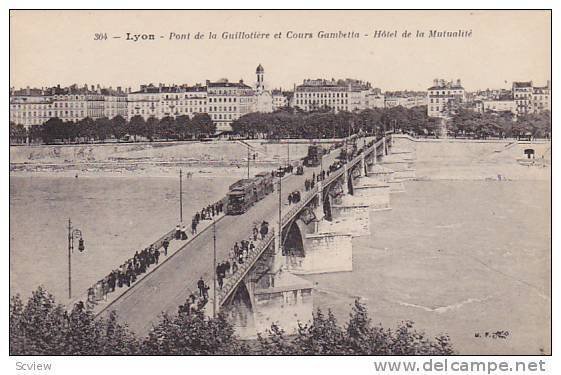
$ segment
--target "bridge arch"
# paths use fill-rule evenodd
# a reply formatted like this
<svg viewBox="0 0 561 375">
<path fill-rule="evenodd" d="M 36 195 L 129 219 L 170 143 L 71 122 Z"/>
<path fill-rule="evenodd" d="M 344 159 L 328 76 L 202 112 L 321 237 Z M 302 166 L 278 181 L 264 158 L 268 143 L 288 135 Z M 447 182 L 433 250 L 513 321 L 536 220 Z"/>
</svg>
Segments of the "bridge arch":
<svg viewBox="0 0 561 375">
<path fill-rule="evenodd" d="M 328 221 L 332 221 L 333 217 L 332 208 L 332 198 L 328 191 L 327 195 L 326 193 L 322 199 L 322 206 L 324 214 L 324 219 Z"/>
<path fill-rule="evenodd" d="M 288 227 L 283 241 L 283 255 L 287 256 L 300 257 L 305 257 L 305 241 L 304 237 L 307 232 L 307 228 L 305 223 L 302 220 L 298 219 L 292 222 Z"/>
<path fill-rule="evenodd" d="M 255 325 L 253 299 L 251 294 L 244 280 L 241 280 L 237 286 L 235 291 L 222 306 L 221 310 L 226 316 L 229 322 L 235 327 L 242 330 L 246 329 L 251 330 Z"/>
</svg>

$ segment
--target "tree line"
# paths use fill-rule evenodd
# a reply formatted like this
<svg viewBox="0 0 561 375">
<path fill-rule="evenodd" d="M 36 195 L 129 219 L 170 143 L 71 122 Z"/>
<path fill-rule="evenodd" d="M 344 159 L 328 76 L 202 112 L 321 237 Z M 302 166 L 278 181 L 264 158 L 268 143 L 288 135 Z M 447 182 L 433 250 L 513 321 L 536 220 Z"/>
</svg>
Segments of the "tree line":
<svg viewBox="0 0 561 375">
<path fill-rule="evenodd" d="M 548 110 L 541 113 L 524 115 L 514 118 L 513 114 L 509 112 L 494 112 L 492 111 L 480 113 L 467 109 L 460 109 L 448 123 L 448 132 L 456 137 L 461 136 L 480 138 L 497 137 L 497 138 L 516 137 L 527 135 L 538 138 L 550 138 L 551 132 L 551 114 Z"/>
<path fill-rule="evenodd" d="M 362 131 L 371 134 L 378 134 L 386 130 L 394 130 L 398 128 L 404 131 L 419 133 L 434 133 L 438 127 L 438 120 L 427 116 L 426 106 L 419 106 L 408 109 L 401 106 L 389 108 L 376 108 L 353 112 L 343 111 L 335 113 L 328 108 L 321 109 L 316 111 L 306 112 L 291 108 L 284 108 L 271 113 L 252 113 L 244 115 L 232 123 L 232 130 L 243 137 L 276 139 L 285 138 L 302 138 L 306 139 L 321 138 L 342 138 Z"/>
<path fill-rule="evenodd" d="M 64 121 L 59 118 L 51 118 L 41 125 L 31 126 L 27 129 L 23 126 L 10 122 L 10 139 L 12 143 L 25 143 L 27 138 L 31 143 L 74 143 L 101 142 L 109 140 L 120 140 L 124 139 L 153 141 L 158 140 L 190 140 L 213 135 L 217 128 L 207 113 L 197 113 L 191 118 L 185 115 L 174 117 L 168 116 L 159 120 L 154 117 L 150 117 L 146 120 L 140 115 L 133 116 L 128 122 L 123 116 L 117 116 L 111 119 L 105 117 L 94 120 L 88 117 L 78 121 Z"/>
<path fill-rule="evenodd" d="M 258 335 L 257 340 L 243 341 L 236 336 L 233 327 L 221 313 L 215 318 L 205 317 L 202 311 L 187 313 L 182 309 L 175 315 L 162 314 L 159 321 L 145 337 L 137 337 L 124 325 L 118 322 L 117 315 L 113 312 L 106 318 L 96 318 L 83 304 L 77 303 L 70 312 L 44 289 L 39 287 L 24 304 L 18 295 L 11 298 L 9 313 L 9 339 L 11 355 L 450 355 L 456 353 L 448 335 L 441 335 L 431 338 L 421 331 L 416 330 L 411 321 L 401 322 L 396 329 L 388 329 L 373 323 L 364 304 L 356 300 L 346 324 L 341 326 L 331 311 L 324 313 L 319 309 L 314 313 L 313 320 L 307 324 L 300 324 L 296 334 L 288 335 L 278 326 L 273 323 L 267 333 Z"/>
<path fill-rule="evenodd" d="M 281 139 L 286 138 L 316 139 L 321 138 L 341 138 L 361 132 L 376 134 L 389 130 L 404 132 L 417 136 L 439 135 L 441 119 L 428 117 L 426 106 L 407 108 L 399 106 L 390 108 L 376 108 L 352 112 L 342 111 L 335 113 L 328 108 L 307 112 L 292 108 L 283 108 L 271 113 L 254 112 L 242 116 L 231 124 L 233 135 L 245 138 Z M 145 120 L 140 116 L 134 116 L 128 121 L 119 115 L 112 119 L 102 118 L 95 120 L 88 118 L 75 122 L 63 121 L 58 118 L 50 119 L 40 126 L 32 126 L 27 129 L 21 125 L 10 123 L 10 142 L 15 143 L 24 143 L 27 138 L 32 142 L 52 143 L 57 142 L 84 142 L 128 139 L 153 141 L 158 140 L 190 140 L 215 135 L 216 127 L 209 115 L 205 113 L 197 113 L 192 119 L 187 116 L 165 117 L 159 120 L 153 117 Z M 515 117 L 510 112 L 491 112 L 479 113 L 469 109 L 460 109 L 447 123 L 448 132 L 455 137 L 459 136 L 476 138 L 499 137 L 515 137 L 529 134 L 534 137 L 549 138 L 551 133 L 551 115 L 549 111 Z"/>
</svg>

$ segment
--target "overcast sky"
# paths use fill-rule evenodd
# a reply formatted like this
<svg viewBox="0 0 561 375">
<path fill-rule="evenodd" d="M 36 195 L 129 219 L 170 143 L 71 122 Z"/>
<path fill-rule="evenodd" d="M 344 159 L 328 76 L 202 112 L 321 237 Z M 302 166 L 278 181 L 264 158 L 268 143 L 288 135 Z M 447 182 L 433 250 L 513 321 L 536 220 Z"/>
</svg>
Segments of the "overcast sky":
<svg viewBox="0 0 561 375">
<path fill-rule="evenodd" d="M 268 86 L 289 89 L 306 78 L 354 78 L 366 80 L 385 91 L 402 89 L 423 90 L 432 85 L 433 78 L 460 79 L 467 90 L 507 87 L 515 80 L 531 80 L 543 86 L 550 77 L 550 13 L 544 11 L 290 11 L 11 11 L 11 66 L 10 85 L 16 87 L 79 84 L 96 84 L 137 88 L 142 83 L 192 84 L 225 77 L 233 81 L 242 79 L 249 84 L 255 83 L 255 68 L 260 62 L 265 70 L 265 80 Z M 443 31 L 472 30 L 471 38 L 426 39 L 375 39 L 371 36 L 377 30 L 397 31 L 400 36 L 406 30 L 410 32 L 436 30 Z M 238 31 L 271 33 L 271 40 L 222 40 L 221 33 Z M 197 31 L 218 33 L 217 40 L 167 40 L 170 33 L 191 33 L 192 38 Z M 316 39 L 318 31 L 336 32 L 340 31 L 361 33 L 360 39 Z M 158 40 L 134 42 L 125 40 L 126 32 L 154 34 Z M 314 34 L 314 39 L 286 39 L 288 31 Z M 94 41 L 94 33 L 108 33 L 108 41 Z M 282 39 L 272 39 L 273 33 L 282 32 Z"/>
</svg>

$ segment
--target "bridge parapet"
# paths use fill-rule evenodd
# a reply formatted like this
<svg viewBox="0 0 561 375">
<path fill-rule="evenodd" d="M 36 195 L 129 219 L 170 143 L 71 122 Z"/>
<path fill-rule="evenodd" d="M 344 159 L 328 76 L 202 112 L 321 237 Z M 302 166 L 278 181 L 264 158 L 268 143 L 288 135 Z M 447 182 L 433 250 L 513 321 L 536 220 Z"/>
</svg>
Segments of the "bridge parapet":
<svg viewBox="0 0 561 375">
<path fill-rule="evenodd" d="M 344 172 L 344 168 L 341 168 L 331 173 L 330 174 L 324 181 L 322 181 L 323 186 L 325 187 L 332 183 L 335 180 L 341 176 Z"/>
<path fill-rule="evenodd" d="M 302 199 L 291 208 L 287 213 L 282 216 L 282 226 L 289 222 L 292 218 L 308 204 L 318 192 L 318 187 L 317 185 L 306 193 L 303 199 Z"/>
<path fill-rule="evenodd" d="M 274 229 L 271 229 L 265 237 L 264 239 L 259 242 L 253 251 L 249 252 L 248 256 L 242 264 L 240 264 L 236 273 L 227 278 L 222 289 L 218 291 L 218 306 L 222 305 L 235 289 L 238 284 L 253 266 L 257 260 L 269 246 L 273 240 L 275 235 Z"/>
</svg>

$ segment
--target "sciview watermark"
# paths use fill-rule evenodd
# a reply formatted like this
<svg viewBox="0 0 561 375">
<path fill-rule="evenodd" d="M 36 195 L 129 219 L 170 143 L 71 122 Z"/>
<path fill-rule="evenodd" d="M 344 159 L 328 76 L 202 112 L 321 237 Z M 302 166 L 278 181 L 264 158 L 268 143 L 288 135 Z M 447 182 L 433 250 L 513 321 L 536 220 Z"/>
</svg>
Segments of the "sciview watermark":
<svg viewBox="0 0 561 375">
<path fill-rule="evenodd" d="M 531 372 L 542 373 L 546 372 L 546 361 L 542 360 L 510 361 L 454 360 L 446 358 L 444 359 L 431 359 L 424 361 L 391 361 L 387 360 L 374 362 L 374 368 L 377 373 L 399 372 L 406 372 L 437 373 L 452 372 L 476 374 L 477 373 L 485 374 L 518 373 L 526 373 Z"/>
</svg>

